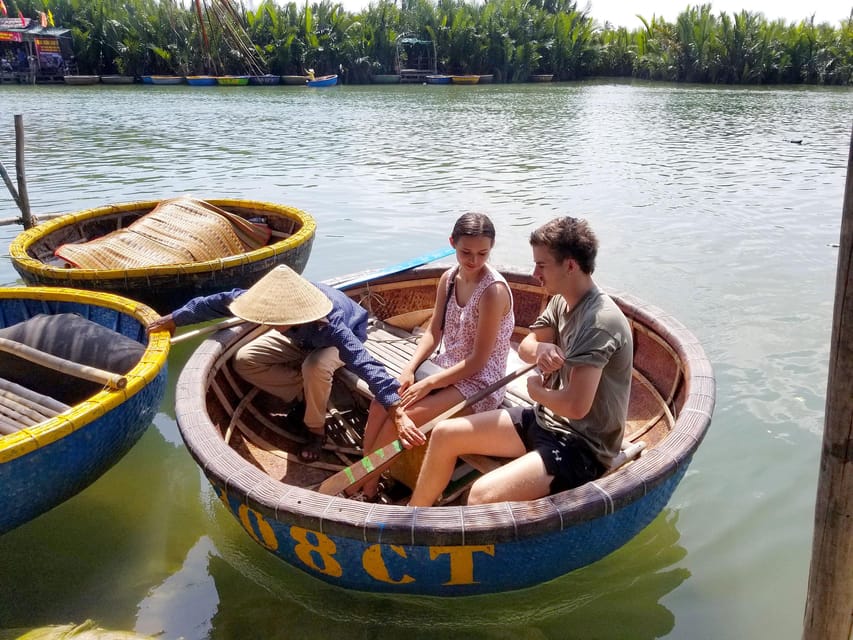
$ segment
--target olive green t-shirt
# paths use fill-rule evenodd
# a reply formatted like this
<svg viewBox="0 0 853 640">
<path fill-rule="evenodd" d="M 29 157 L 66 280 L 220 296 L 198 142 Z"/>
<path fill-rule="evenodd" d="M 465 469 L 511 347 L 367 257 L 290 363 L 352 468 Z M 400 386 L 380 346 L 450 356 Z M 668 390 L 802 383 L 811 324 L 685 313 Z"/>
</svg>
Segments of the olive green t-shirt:
<svg viewBox="0 0 853 640">
<path fill-rule="evenodd" d="M 550 388 L 559 389 L 567 386 L 571 368 L 580 365 L 592 366 L 602 370 L 600 381 L 589 413 L 581 419 L 569 420 L 536 403 L 535 407 L 537 422 L 542 428 L 558 432 L 575 432 L 587 441 L 603 464 L 609 466 L 613 458 L 619 453 L 627 417 L 632 372 L 633 342 L 629 323 L 614 301 L 594 285 L 572 309 L 560 294 L 553 297 L 531 328 L 553 328 L 557 337 L 557 344 L 567 356 L 558 376 L 551 376 Z"/>
</svg>

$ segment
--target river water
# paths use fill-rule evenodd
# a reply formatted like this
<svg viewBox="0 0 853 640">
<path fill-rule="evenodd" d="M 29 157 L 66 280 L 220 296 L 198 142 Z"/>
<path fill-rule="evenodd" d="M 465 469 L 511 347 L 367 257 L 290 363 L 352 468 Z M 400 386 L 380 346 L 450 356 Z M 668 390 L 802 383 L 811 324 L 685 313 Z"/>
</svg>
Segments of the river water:
<svg viewBox="0 0 853 640">
<path fill-rule="evenodd" d="M 318 279 L 390 264 L 445 246 L 453 220 L 466 209 L 488 212 L 499 232 L 494 263 L 531 265 L 527 234 L 557 214 L 588 217 L 601 240 L 596 280 L 610 289 L 628 291 L 672 313 L 700 338 L 715 367 L 719 393 L 712 427 L 665 512 L 625 547 L 595 564 L 524 592 L 460 599 L 379 596 L 342 591 L 286 567 L 255 544 L 218 502 L 184 447 L 173 418 L 174 381 L 198 341 L 174 349 L 169 361 L 171 386 L 153 426 L 122 461 L 82 494 L 0 539 L 0 630 L 94 620 L 101 626 L 174 638 L 408 637 L 523 638 L 799 638 L 806 594 L 824 406 L 838 242 L 853 104 L 853 90 L 807 88 L 730 88 L 589 82 L 546 85 L 196 88 L 192 87 L 0 87 L 0 132 L 7 140 L 0 159 L 14 171 L 13 113 L 24 115 L 29 193 L 34 213 L 67 212 L 104 204 L 189 194 L 204 198 L 235 196 L 290 204 L 310 212 L 320 225 L 306 275 Z M 16 227 L 0 227 L 0 284 L 20 284 L 7 255 Z M 0 196 L 0 219 L 18 214 L 5 191 Z"/>
</svg>

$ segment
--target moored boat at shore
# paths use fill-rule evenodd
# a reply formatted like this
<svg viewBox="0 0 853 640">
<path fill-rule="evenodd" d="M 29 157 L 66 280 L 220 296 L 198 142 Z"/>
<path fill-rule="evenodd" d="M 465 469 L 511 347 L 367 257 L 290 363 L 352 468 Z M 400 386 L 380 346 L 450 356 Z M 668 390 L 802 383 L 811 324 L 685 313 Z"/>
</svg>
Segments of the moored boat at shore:
<svg viewBox="0 0 853 640">
<path fill-rule="evenodd" d="M 96 75 L 66 75 L 63 77 L 65 84 L 71 85 L 88 85 L 97 84 L 100 80 L 100 76 Z"/>
<path fill-rule="evenodd" d="M 114 75 L 104 75 L 100 76 L 101 83 L 110 85 L 127 84 L 133 84 L 135 80 L 134 76 L 112 74 Z"/>
<path fill-rule="evenodd" d="M 339 456 L 360 458 L 359 446 L 369 397 L 345 371 L 337 376 L 326 426 L 331 441 L 319 463 L 305 464 L 297 459 L 299 432 L 290 433 L 256 407 L 257 391 L 234 374 L 230 360 L 237 349 L 265 329 L 243 325 L 218 332 L 195 352 L 182 373 L 176 391 L 176 418 L 186 445 L 225 505 L 255 541 L 288 564 L 329 583 L 356 590 L 449 596 L 472 595 L 518 589 L 541 583 L 598 560 L 626 543 L 657 516 L 676 488 L 710 424 L 715 398 L 713 370 L 696 338 L 669 315 L 628 295 L 613 295 L 631 324 L 635 348 L 633 384 L 625 437 L 626 459 L 643 449 L 639 457 L 578 488 L 533 501 L 470 506 L 461 503 L 467 480 L 477 469 L 460 465 L 456 485 L 448 487 L 441 506 L 414 509 L 405 506 L 405 499 L 393 504 L 374 504 L 319 493 L 316 488 L 340 466 Z M 424 267 L 343 290 L 370 309 L 375 319 L 368 336 L 367 348 L 393 372 L 412 355 L 416 339 L 411 332 L 430 317 L 442 267 Z M 513 292 L 517 343 L 544 307 L 548 297 L 533 277 L 516 270 L 502 270 Z M 526 403 L 523 381 L 509 385 L 506 404 Z"/>
<path fill-rule="evenodd" d="M 188 85 L 193 86 L 213 86 L 217 85 L 217 79 L 215 76 L 201 75 L 195 75 L 191 76 L 186 76 L 185 78 Z"/>
<path fill-rule="evenodd" d="M 321 76 L 308 80 L 306 84 L 310 87 L 324 87 L 335 86 L 338 81 L 338 76 L 335 74 L 331 75 Z"/>
<path fill-rule="evenodd" d="M 471 85 L 478 84 L 480 77 L 479 75 L 467 74 L 465 75 L 452 75 L 451 78 L 453 84 L 467 85 Z"/>
<path fill-rule="evenodd" d="M 282 75 L 281 80 L 282 84 L 296 86 L 300 85 L 304 85 L 308 82 L 309 77 L 305 75 Z"/>
<path fill-rule="evenodd" d="M 183 84 L 185 80 L 183 76 L 159 75 L 143 75 L 141 77 L 143 84 L 164 85 L 176 85 Z"/>
<path fill-rule="evenodd" d="M 298 272 L 303 270 L 309 257 L 316 229 L 315 220 L 304 211 L 284 205 L 239 199 L 210 199 L 205 202 L 269 230 L 270 238 L 267 244 L 251 250 L 200 261 L 121 268 L 74 268 L 56 255 L 62 245 L 83 243 L 127 227 L 137 221 L 165 201 L 157 200 L 110 205 L 64 215 L 36 226 L 19 234 L 12 242 L 9 250 L 13 265 L 26 283 L 32 285 L 65 286 L 118 293 L 143 302 L 164 313 L 181 305 L 193 296 L 216 292 L 235 287 L 248 287 L 275 265 L 286 264 Z"/>
<path fill-rule="evenodd" d="M 114 295 L 62 288 L 0 287 L 0 332 L 4 336 L 3 365 L 0 376 L 0 534 L 27 522 L 81 491 L 117 462 L 138 440 L 153 420 L 165 391 L 167 377 L 166 362 L 169 351 L 169 335 L 165 331 L 146 337 L 146 325 L 159 316 L 152 310 L 136 302 Z M 109 387 L 99 383 L 91 390 L 70 381 L 64 369 L 52 383 L 50 369 L 41 369 L 30 360 L 34 350 L 40 359 L 56 357 L 56 349 L 76 350 L 68 343 L 87 341 L 90 347 L 93 338 L 100 339 L 99 352 L 86 354 L 85 358 L 109 358 L 114 366 L 120 360 L 133 368 L 115 372 L 124 383 Z M 88 373 L 92 360 L 81 363 L 79 357 L 72 362 L 64 359 L 58 364 Z M 23 353 L 17 364 L 8 360 L 9 355 Z M 45 336 L 52 323 L 56 333 Z"/>
<path fill-rule="evenodd" d="M 448 75 L 444 75 L 439 74 L 435 75 L 426 75 L 426 83 L 431 84 L 442 85 L 451 84 L 452 78 Z"/>
<path fill-rule="evenodd" d="M 228 75 L 224 76 L 217 76 L 216 79 L 217 84 L 221 86 L 244 86 L 248 85 L 249 81 L 249 76 L 241 76 Z"/>
<path fill-rule="evenodd" d="M 281 77 L 279 75 L 267 74 L 262 75 L 255 75 L 249 76 L 249 84 L 252 85 L 266 86 L 267 85 L 276 85 L 280 84 Z"/>
</svg>

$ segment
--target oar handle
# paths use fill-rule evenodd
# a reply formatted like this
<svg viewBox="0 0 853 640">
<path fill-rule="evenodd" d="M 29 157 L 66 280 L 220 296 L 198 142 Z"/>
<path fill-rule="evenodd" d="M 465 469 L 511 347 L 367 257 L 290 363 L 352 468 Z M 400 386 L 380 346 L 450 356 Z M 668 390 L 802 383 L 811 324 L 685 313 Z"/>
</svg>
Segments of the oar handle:
<svg viewBox="0 0 853 640">
<path fill-rule="evenodd" d="M 234 317 L 229 317 L 203 327 L 183 333 L 170 339 L 170 344 L 175 345 L 190 339 L 213 332 L 246 322 L 240 318 Z"/>
<path fill-rule="evenodd" d="M 360 460 L 326 479 L 318 488 L 318 492 L 327 495 L 335 495 L 345 492 L 351 493 L 355 491 L 368 481 L 381 473 L 391 465 L 396 457 L 404 450 L 403 444 L 398 439 L 390 444 L 366 456 Z M 473 405 L 485 397 L 534 369 L 537 365 L 533 363 L 521 367 L 462 401 L 454 405 L 424 425 L 419 429 L 425 434 L 429 433 L 438 423 Z"/>
<path fill-rule="evenodd" d="M 53 370 L 103 385 L 113 389 L 124 389 L 128 383 L 125 376 L 71 361 L 6 338 L 0 338 L 0 350 L 14 355 Z"/>
</svg>

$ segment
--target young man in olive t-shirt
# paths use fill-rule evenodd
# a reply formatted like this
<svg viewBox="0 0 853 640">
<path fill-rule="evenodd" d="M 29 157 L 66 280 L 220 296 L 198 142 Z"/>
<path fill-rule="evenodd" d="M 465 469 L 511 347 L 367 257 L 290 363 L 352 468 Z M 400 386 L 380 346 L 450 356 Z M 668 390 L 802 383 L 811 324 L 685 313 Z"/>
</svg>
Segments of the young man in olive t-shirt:
<svg viewBox="0 0 853 640">
<path fill-rule="evenodd" d="M 527 378 L 528 395 L 535 402 L 534 409 L 503 409 L 442 421 L 433 429 L 424 463 L 409 506 L 432 506 L 449 481 L 458 456 L 470 453 L 515 458 L 510 462 L 478 479 L 471 488 L 468 505 L 511 500 L 530 500 L 578 486 L 603 475 L 619 451 L 626 422 L 632 370 L 633 344 L 629 324 L 615 302 L 598 288 L 592 278 L 599 243 L 586 221 L 567 217 L 553 220 L 532 232 L 530 239 L 535 265 L 534 272 L 552 298 L 519 346 L 518 353 L 523 361 L 537 364 L 540 373 Z"/>
</svg>

